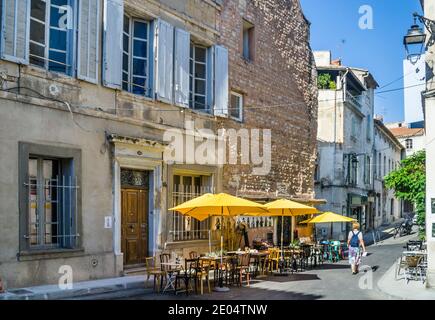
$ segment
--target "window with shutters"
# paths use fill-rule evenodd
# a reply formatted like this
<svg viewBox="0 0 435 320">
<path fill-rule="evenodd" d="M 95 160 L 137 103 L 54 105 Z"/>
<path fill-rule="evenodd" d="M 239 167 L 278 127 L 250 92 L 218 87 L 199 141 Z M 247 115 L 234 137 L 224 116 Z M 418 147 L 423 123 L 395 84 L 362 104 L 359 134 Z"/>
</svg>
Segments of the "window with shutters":
<svg viewBox="0 0 435 320">
<path fill-rule="evenodd" d="M 151 91 L 149 87 L 149 64 L 148 58 L 149 36 L 150 31 L 149 22 L 142 20 L 134 19 L 124 14 L 123 37 L 123 52 L 122 83 L 123 90 L 131 92 L 135 94 L 146 96 L 150 96 Z"/>
<path fill-rule="evenodd" d="M 207 48 L 203 46 L 197 45 L 191 42 L 190 51 L 190 81 L 189 104 L 190 108 L 206 112 L 211 112 L 210 107 L 207 102 L 208 102 L 207 95 L 208 86 L 207 79 L 207 67 L 208 61 L 207 52 Z"/>
<path fill-rule="evenodd" d="M 31 64 L 42 67 L 47 70 L 72 75 L 74 70 L 73 65 L 73 54 L 74 46 L 73 42 L 75 25 L 74 22 L 74 12 L 75 0 L 31 0 L 30 23 L 29 57 Z"/>
</svg>

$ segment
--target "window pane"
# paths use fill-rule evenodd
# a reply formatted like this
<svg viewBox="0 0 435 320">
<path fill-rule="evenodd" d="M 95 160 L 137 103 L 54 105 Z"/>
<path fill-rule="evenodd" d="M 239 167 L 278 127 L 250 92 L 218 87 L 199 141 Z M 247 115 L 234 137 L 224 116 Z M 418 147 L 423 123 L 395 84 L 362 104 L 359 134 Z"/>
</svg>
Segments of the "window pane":
<svg viewBox="0 0 435 320">
<path fill-rule="evenodd" d="M 128 91 L 129 87 L 127 86 L 129 85 L 128 82 L 129 81 L 128 78 L 128 74 L 124 72 L 123 73 L 123 82 L 122 87 L 123 85 L 123 90 Z"/>
<path fill-rule="evenodd" d="M 123 50 L 128 53 L 129 53 L 129 36 L 125 34 L 123 36 Z"/>
<path fill-rule="evenodd" d="M 137 59 L 133 59 L 133 74 L 136 75 L 140 75 L 144 76 L 146 73 L 146 62 L 145 60 Z"/>
<path fill-rule="evenodd" d="M 205 97 L 199 96 L 195 96 L 195 109 L 197 109 L 206 110 L 207 108 L 205 104 Z"/>
<path fill-rule="evenodd" d="M 123 31 L 128 34 L 129 34 L 129 27 L 130 21 L 129 17 L 125 16 L 124 15 Z"/>
<path fill-rule="evenodd" d="M 145 85 L 146 83 L 145 78 L 141 78 L 133 77 L 133 93 L 143 95 L 145 95 L 145 90 L 146 92 Z"/>
<path fill-rule="evenodd" d="M 199 62 L 206 62 L 206 49 L 201 47 L 195 47 L 195 60 Z"/>
<path fill-rule="evenodd" d="M 49 70 L 59 72 L 66 73 L 66 54 L 61 52 L 53 51 L 49 50 L 49 60 L 50 58 L 49 65 Z M 60 63 L 55 63 L 58 62 Z"/>
<path fill-rule="evenodd" d="M 43 44 L 45 44 L 45 25 L 41 23 L 31 20 L 30 27 L 30 40 Z"/>
<path fill-rule="evenodd" d="M 45 1 L 39 0 L 32 0 L 31 3 L 31 17 L 35 18 L 42 21 L 45 21 L 46 7 Z"/>
<path fill-rule="evenodd" d="M 134 37 L 136 38 L 147 39 L 147 24 L 145 23 L 135 21 L 134 24 Z"/>
<path fill-rule="evenodd" d="M 67 5 L 69 0 L 51 0 L 51 3 L 55 5 L 62 6 L 63 6 Z"/>
<path fill-rule="evenodd" d="M 54 49 L 59 50 L 66 51 L 67 37 L 67 32 L 65 31 L 54 29 L 50 29 L 50 49 Z"/>
<path fill-rule="evenodd" d="M 231 97 L 231 106 L 230 115 L 236 118 L 240 118 L 240 108 L 241 100 L 239 96 L 232 94 Z"/>
<path fill-rule="evenodd" d="M 192 177 L 190 176 L 184 176 L 183 179 L 183 184 L 186 188 L 186 186 L 189 187 L 189 191 L 190 189 L 190 188 L 192 185 Z"/>
<path fill-rule="evenodd" d="M 123 56 L 123 71 L 127 72 L 128 74 L 129 70 L 129 55 L 124 53 Z"/>
<path fill-rule="evenodd" d="M 195 92 L 196 94 L 205 95 L 205 90 L 206 92 L 205 85 L 206 87 L 205 80 L 195 80 Z"/>
<path fill-rule="evenodd" d="M 195 77 L 205 79 L 206 77 L 206 66 L 204 64 L 196 63 L 195 66 Z"/>
<path fill-rule="evenodd" d="M 59 28 L 65 30 L 67 30 L 69 21 L 68 20 L 68 13 L 67 8 L 65 3 L 65 7 L 59 8 L 52 6 L 51 5 L 50 12 L 50 26 L 52 27 Z"/>
<path fill-rule="evenodd" d="M 134 43 L 134 48 L 133 52 L 134 56 L 141 57 L 147 57 L 147 42 L 138 40 L 135 40 Z"/>
</svg>

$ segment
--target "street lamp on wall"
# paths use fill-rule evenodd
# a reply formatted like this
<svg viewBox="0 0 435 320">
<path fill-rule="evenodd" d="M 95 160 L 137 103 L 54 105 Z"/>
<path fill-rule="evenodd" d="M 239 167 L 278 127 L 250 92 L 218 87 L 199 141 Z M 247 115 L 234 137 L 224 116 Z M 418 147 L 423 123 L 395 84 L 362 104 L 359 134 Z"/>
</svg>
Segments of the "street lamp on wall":
<svg viewBox="0 0 435 320">
<path fill-rule="evenodd" d="M 426 40 L 426 35 L 424 31 L 417 23 L 417 19 L 422 23 L 423 23 L 431 35 L 428 46 L 432 45 L 434 42 L 435 25 L 435 21 L 426 18 L 416 13 L 413 14 L 414 19 L 414 23 L 408 31 L 407 35 L 404 36 L 403 42 L 405 47 L 408 60 L 415 64 L 419 60 L 421 56 L 426 50 L 425 46 Z"/>
</svg>

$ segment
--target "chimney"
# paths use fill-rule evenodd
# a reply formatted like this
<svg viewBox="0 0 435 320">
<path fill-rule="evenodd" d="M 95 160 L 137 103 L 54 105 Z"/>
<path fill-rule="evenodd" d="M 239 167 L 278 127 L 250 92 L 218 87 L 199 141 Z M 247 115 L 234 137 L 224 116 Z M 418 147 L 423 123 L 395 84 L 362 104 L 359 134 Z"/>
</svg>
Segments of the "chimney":
<svg viewBox="0 0 435 320">
<path fill-rule="evenodd" d="M 331 65 L 338 66 L 342 66 L 342 62 L 341 59 L 336 59 L 331 61 Z"/>
</svg>

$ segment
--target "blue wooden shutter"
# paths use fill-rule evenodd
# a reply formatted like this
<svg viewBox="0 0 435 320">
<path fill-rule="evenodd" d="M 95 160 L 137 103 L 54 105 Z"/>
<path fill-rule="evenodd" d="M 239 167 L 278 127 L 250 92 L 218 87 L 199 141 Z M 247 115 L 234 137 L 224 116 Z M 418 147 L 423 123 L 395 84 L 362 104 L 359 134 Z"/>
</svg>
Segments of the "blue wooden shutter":
<svg viewBox="0 0 435 320">
<path fill-rule="evenodd" d="M 212 111 L 214 103 L 214 46 L 212 46 L 207 49 L 207 71 L 206 69 L 207 75 L 207 102 L 206 100 L 207 108 L 207 112 L 213 113 L 212 112 L 214 111 Z"/>
<path fill-rule="evenodd" d="M 29 24 L 30 8 L 30 0 L 1 0 L 1 32 L 2 36 L 0 41 L 1 43 L 1 59 L 23 64 L 29 64 L 29 49 L 28 51 L 29 42 L 30 22 Z"/>
<path fill-rule="evenodd" d="M 189 107 L 189 79 L 190 57 L 190 34 L 183 30 L 177 28 L 175 31 L 175 47 L 174 54 L 175 58 L 174 77 L 174 96 L 175 104 L 182 107 Z"/>
<path fill-rule="evenodd" d="M 229 91 L 229 78 L 228 71 L 229 67 L 228 56 L 228 49 L 224 47 L 216 45 L 214 50 L 215 50 L 214 74 L 215 80 L 214 114 L 221 116 L 228 116 Z"/>
<path fill-rule="evenodd" d="M 169 103 L 173 103 L 173 73 L 174 41 L 174 27 L 170 24 L 160 19 L 159 18 L 157 25 L 157 48 L 156 91 L 156 96 L 158 100 Z"/>
<path fill-rule="evenodd" d="M 103 41 L 103 84 L 110 88 L 121 89 L 122 85 L 122 63 L 123 29 L 123 21 L 124 11 L 123 0 L 104 0 L 104 9 L 103 26 L 104 30 Z"/>
<path fill-rule="evenodd" d="M 100 0 L 80 0 L 79 7 L 78 39 L 78 70 L 77 74 L 78 78 L 87 81 L 94 83 L 97 83 L 98 79 L 99 51 L 98 50 L 99 42 Z"/>
</svg>

